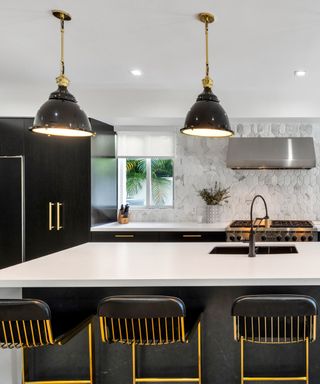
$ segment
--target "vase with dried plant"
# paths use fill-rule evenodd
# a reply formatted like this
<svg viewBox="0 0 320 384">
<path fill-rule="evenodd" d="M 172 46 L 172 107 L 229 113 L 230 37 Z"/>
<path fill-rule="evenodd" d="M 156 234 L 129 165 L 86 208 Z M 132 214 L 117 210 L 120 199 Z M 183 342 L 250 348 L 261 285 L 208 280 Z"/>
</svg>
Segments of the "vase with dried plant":
<svg viewBox="0 0 320 384">
<path fill-rule="evenodd" d="M 230 198 L 230 187 L 223 188 L 219 182 L 215 182 L 214 188 L 204 188 L 198 191 L 199 194 L 206 203 L 206 222 L 211 223 L 218 222 L 221 217 L 221 209 L 222 205 L 228 203 L 228 199 Z"/>
</svg>

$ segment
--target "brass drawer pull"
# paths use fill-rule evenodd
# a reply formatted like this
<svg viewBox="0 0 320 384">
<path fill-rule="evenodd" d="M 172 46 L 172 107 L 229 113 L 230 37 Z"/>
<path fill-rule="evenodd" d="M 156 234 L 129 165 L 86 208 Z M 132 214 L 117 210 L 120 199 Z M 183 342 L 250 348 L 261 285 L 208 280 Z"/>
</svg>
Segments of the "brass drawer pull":
<svg viewBox="0 0 320 384">
<path fill-rule="evenodd" d="M 200 238 L 203 236 L 200 234 L 183 234 L 182 237 L 185 238 Z"/>
<path fill-rule="evenodd" d="M 115 234 L 114 237 L 117 238 L 134 238 L 134 235 L 132 234 Z"/>
<path fill-rule="evenodd" d="M 50 205 L 48 205 L 49 209 L 49 220 L 48 227 L 49 231 L 53 230 L 55 228 L 52 224 L 52 208 L 55 204 L 51 202 L 47 203 Z"/>
<path fill-rule="evenodd" d="M 63 226 L 61 224 L 61 212 L 60 208 L 61 208 L 63 204 L 59 202 L 58 201 L 56 206 L 57 212 L 56 210 L 57 218 L 57 231 L 61 230 L 62 228 L 63 230 Z"/>
</svg>

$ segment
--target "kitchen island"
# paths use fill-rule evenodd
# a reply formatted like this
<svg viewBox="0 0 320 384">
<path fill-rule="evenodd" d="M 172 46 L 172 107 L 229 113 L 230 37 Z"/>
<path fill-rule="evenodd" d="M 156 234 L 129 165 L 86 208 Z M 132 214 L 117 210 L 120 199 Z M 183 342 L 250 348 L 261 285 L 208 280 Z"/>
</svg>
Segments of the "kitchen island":
<svg viewBox="0 0 320 384">
<path fill-rule="evenodd" d="M 181 297 L 189 308 L 195 307 L 203 309 L 203 383 L 239 383 L 239 345 L 233 341 L 232 319 L 230 314 L 231 304 L 235 298 L 244 294 L 269 293 L 287 293 L 310 294 L 320 302 L 320 243 L 285 243 L 297 247 L 298 254 L 278 254 L 258 255 L 255 259 L 239 254 L 209 254 L 212 248 L 222 243 L 97 243 L 88 243 L 5 269 L 0 271 L 0 297 L 30 297 L 43 299 L 48 302 L 53 311 L 59 306 L 71 312 L 78 307 L 94 312 L 100 299 L 105 296 L 119 294 L 163 294 Z M 50 347 L 29 353 L 32 379 L 51 377 L 66 378 L 78 373 L 85 376 L 87 367 L 77 360 L 72 348 L 85 350 L 85 335 L 80 335 L 66 347 L 59 349 L 58 354 Z M 251 371 L 272 374 L 297 374 L 303 370 L 303 347 L 287 345 L 276 349 L 272 346 L 252 346 L 247 348 Z M 160 347 L 139 351 L 144 363 L 143 374 L 148 375 L 151 371 L 156 374 L 166 373 L 192 375 L 195 365 L 196 341 L 188 345 L 178 345 L 173 348 Z M 113 384 L 130 382 L 130 352 L 125 346 L 105 346 L 99 342 L 99 332 L 96 332 L 96 383 L 112 382 Z M 1 351 L 1 370 L 8 373 L 7 383 L 18 383 L 17 351 Z M 320 347 L 316 341 L 311 347 L 310 376 L 314 382 L 320 374 L 319 358 Z M 53 362 L 66 363 L 58 373 Z M 175 366 L 178 354 L 182 354 L 186 359 Z M 223 245 L 239 247 L 239 243 Z M 272 367 L 266 372 L 269 363 Z"/>
</svg>

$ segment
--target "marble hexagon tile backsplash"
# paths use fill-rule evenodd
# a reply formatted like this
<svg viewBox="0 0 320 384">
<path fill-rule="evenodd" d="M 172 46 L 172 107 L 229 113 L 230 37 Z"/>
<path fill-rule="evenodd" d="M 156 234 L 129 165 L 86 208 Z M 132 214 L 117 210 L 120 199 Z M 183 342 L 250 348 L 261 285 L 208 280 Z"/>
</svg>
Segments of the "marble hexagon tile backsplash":
<svg viewBox="0 0 320 384">
<path fill-rule="evenodd" d="M 177 141 L 176 156 L 174 168 L 174 208 L 162 209 L 132 210 L 131 217 L 132 221 L 179 221 L 196 221 L 197 216 L 204 214 L 205 205 L 196 192 L 201 188 L 213 186 L 216 180 L 224 186 L 230 186 L 231 197 L 228 204 L 223 207 L 221 220 L 230 220 L 238 218 L 248 218 L 250 203 L 255 194 L 261 194 L 266 198 L 271 218 L 288 219 L 320 219 L 320 171 L 318 159 L 320 155 L 320 123 L 303 123 L 292 120 L 284 122 L 268 121 L 240 121 L 231 122 L 237 137 L 314 137 L 317 160 L 317 167 L 311 170 L 231 170 L 226 167 L 226 158 L 228 139 L 211 139 L 191 137 L 177 133 Z M 256 214 L 263 214 L 263 206 L 258 204 Z"/>
</svg>

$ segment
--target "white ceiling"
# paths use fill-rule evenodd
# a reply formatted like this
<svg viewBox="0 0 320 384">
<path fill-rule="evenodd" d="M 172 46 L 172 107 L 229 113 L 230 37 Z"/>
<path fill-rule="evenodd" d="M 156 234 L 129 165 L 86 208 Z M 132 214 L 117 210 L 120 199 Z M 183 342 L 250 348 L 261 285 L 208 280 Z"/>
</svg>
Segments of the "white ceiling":
<svg viewBox="0 0 320 384">
<path fill-rule="evenodd" d="M 215 81 L 214 90 L 230 117 L 320 117 L 320 0 L 89 0 L 0 0 L 1 23 L 0 27 L 1 45 L 0 68 L 0 115 L 34 115 L 37 109 L 55 87 L 54 79 L 59 70 L 59 22 L 50 15 L 50 10 L 56 8 L 64 9 L 72 14 L 73 20 L 66 24 L 66 74 L 71 80 L 70 91 L 76 96 L 84 110 L 91 116 L 115 123 L 130 123 L 145 119 L 182 119 L 200 91 L 204 68 L 204 39 L 203 26 L 194 16 L 201 11 L 210 11 L 216 15 L 216 22 L 210 26 L 210 50 L 211 74 Z M 306 69 L 307 78 L 297 79 L 292 75 L 295 69 Z M 139 78 L 133 77 L 128 70 L 133 68 L 140 68 L 145 74 Z"/>
</svg>

